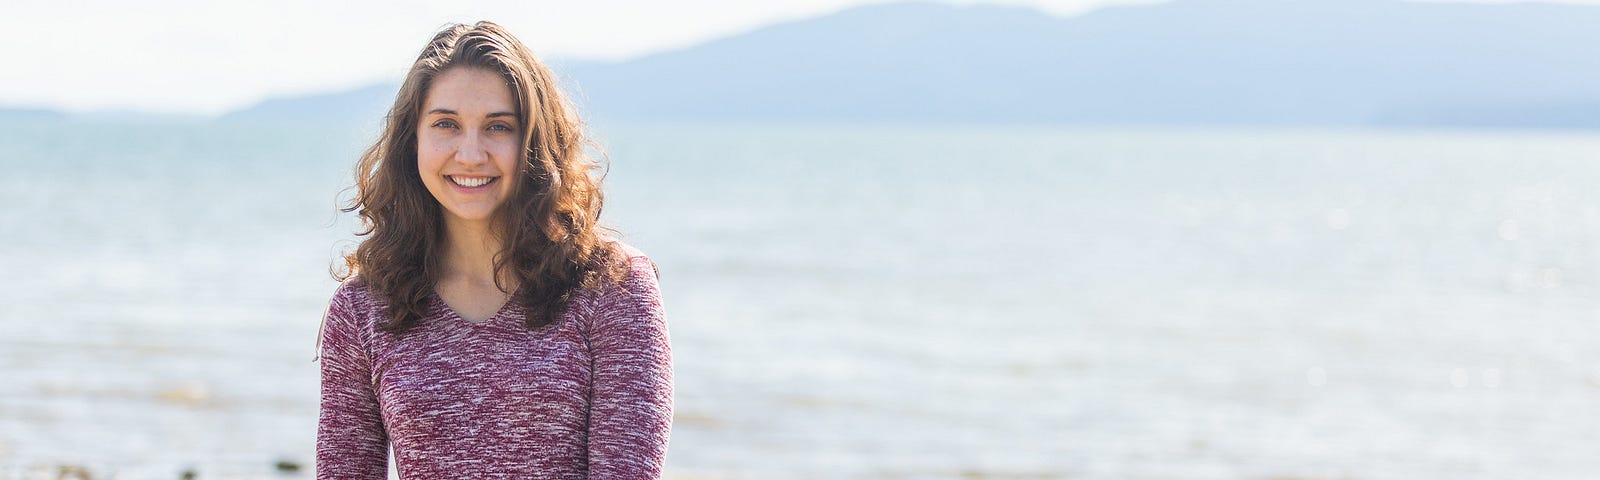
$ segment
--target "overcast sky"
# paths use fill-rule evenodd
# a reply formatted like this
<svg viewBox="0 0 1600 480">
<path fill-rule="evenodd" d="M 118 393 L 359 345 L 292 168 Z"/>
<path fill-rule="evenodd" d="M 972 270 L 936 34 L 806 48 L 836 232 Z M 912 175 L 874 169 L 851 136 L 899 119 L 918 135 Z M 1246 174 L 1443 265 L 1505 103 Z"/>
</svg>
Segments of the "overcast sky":
<svg viewBox="0 0 1600 480">
<path fill-rule="evenodd" d="M 390 0 L 286 0 L 260 1 L 174 0 L 131 2 L 120 0 L 57 0 L 7 5 L 0 19 L 0 38 L 9 48 L 0 76 L 0 106 L 54 108 L 74 111 L 120 109 L 178 113 L 214 114 L 245 106 L 271 96 L 328 91 L 399 78 L 426 40 L 445 23 L 489 19 L 505 25 L 540 56 L 620 59 L 683 46 L 756 28 L 774 22 L 809 17 L 879 0 L 687 0 L 668 2 L 605 0 L 568 1 Z M 1163 0 L 966 0 L 953 3 L 999 3 L 1032 5 L 1066 17 L 1111 4 L 1159 3 Z M 1598 4 L 1600 0 L 1561 0 L 1565 3 Z"/>
</svg>

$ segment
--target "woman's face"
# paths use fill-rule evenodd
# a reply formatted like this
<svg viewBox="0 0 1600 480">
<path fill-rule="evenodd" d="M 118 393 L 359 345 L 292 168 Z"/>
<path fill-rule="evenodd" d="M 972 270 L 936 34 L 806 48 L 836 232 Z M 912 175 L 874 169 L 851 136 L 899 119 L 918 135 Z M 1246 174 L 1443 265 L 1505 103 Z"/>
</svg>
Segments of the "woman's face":
<svg viewBox="0 0 1600 480">
<path fill-rule="evenodd" d="M 484 222 L 509 199 L 523 150 L 520 123 L 511 91 L 499 74 L 488 70 L 469 68 L 451 68 L 435 77 L 424 98 L 418 134 L 418 171 L 425 186 L 443 208 L 447 223 Z"/>
</svg>

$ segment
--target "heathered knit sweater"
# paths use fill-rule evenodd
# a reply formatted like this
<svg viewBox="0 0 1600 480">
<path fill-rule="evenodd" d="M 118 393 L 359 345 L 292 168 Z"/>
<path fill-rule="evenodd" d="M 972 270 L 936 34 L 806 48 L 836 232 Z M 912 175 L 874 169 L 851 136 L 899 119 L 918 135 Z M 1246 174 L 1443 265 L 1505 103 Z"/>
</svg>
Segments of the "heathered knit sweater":
<svg viewBox="0 0 1600 480">
<path fill-rule="evenodd" d="M 654 265 L 641 251 L 618 241 L 631 260 L 631 272 L 622 283 L 608 283 L 599 293 L 576 289 L 558 322 L 533 331 L 524 326 L 524 310 L 510 301 L 489 319 L 476 324 L 460 317 L 436 295 L 430 296 L 428 313 L 405 335 L 398 337 L 376 330 L 385 306 L 356 276 L 341 284 L 332 299 L 320 334 L 321 400 L 316 463 L 317 479 L 380 480 L 387 478 L 387 451 L 392 448 L 401 479 L 654 479 L 660 476 L 672 418 L 673 378 L 669 340 Z"/>
</svg>

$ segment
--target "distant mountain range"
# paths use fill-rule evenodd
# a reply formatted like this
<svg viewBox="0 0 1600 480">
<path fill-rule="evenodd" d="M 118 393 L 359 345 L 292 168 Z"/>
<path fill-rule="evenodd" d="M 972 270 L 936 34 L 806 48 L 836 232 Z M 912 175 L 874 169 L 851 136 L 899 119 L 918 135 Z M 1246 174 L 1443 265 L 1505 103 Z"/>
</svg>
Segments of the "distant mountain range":
<svg viewBox="0 0 1600 480">
<path fill-rule="evenodd" d="M 682 49 L 619 62 L 551 62 L 592 120 L 812 121 L 1197 125 L 1396 125 L 1600 128 L 1600 5 L 1423 3 L 1394 0 L 1178 0 L 1154 5 L 1108 7 L 1070 18 L 1023 7 L 900 3 L 863 6 L 820 17 L 778 24 Z M 390 83 L 347 92 L 272 100 L 226 115 L 224 119 L 327 118 L 371 119 L 383 114 L 397 85 Z"/>
</svg>

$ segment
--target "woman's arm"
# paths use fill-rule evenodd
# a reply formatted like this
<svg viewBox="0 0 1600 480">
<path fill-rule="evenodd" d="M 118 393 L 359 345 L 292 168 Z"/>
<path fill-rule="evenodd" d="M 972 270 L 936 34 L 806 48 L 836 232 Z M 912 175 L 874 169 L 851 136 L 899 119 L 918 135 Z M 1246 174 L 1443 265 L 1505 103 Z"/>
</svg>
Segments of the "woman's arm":
<svg viewBox="0 0 1600 480">
<path fill-rule="evenodd" d="M 324 317 L 319 352 L 321 367 L 321 400 L 317 439 L 316 478 L 320 480 L 386 480 L 387 461 L 388 437 L 382 422 L 380 410 L 371 380 L 371 365 L 367 343 L 361 334 L 341 287 L 332 300 Z"/>
<path fill-rule="evenodd" d="M 654 265 L 646 256 L 631 257 L 631 272 L 620 288 L 608 290 L 599 301 L 590 333 L 594 375 L 589 427 L 589 478 L 611 480 L 659 479 L 664 461 L 673 411 L 673 376 L 669 338 Z"/>
</svg>

